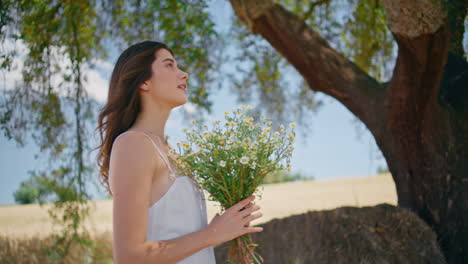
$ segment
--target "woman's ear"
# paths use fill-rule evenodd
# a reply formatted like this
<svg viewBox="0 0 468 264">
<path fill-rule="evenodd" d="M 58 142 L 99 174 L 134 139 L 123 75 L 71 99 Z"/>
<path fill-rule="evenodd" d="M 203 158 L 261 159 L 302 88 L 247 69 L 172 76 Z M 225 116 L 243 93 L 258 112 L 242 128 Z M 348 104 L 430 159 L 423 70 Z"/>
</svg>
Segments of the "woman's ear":
<svg viewBox="0 0 468 264">
<path fill-rule="evenodd" d="M 146 91 L 150 90 L 149 89 L 148 81 L 146 81 L 142 83 L 139 88 L 142 90 Z"/>
</svg>

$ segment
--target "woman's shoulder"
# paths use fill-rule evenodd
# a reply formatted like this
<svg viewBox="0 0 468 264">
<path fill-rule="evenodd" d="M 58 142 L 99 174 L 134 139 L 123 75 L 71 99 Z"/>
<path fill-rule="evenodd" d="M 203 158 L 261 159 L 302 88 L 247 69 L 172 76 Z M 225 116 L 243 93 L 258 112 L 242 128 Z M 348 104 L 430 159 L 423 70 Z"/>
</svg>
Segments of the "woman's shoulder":
<svg viewBox="0 0 468 264">
<path fill-rule="evenodd" d="M 115 160 L 124 162 L 124 164 L 144 163 L 147 167 L 150 163 L 155 165 L 156 158 L 154 157 L 157 156 L 149 139 L 144 134 L 136 132 L 130 131 L 122 133 L 115 138 L 112 147 L 110 157 L 111 162 Z M 124 165 L 119 162 L 119 165 Z"/>
<path fill-rule="evenodd" d="M 119 134 L 113 141 L 112 146 L 112 150 L 121 148 L 125 147 L 126 149 L 131 148 L 129 149 L 134 149 L 137 147 L 141 147 L 145 145 L 146 145 L 148 140 L 144 134 L 139 132 L 140 131 L 126 131 L 124 132 Z"/>
<path fill-rule="evenodd" d="M 145 133 L 141 131 L 135 130 L 128 130 L 119 134 L 114 140 L 113 145 L 121 139 L 125 138 L 128 140 L 137 140 L 145 138 L 147 138 L 143 140 L 150 140 L 148 135 Z"/>
<path fill-rule="evenodd" d="M 164 162 L 151 142 L 152 140 L 146 133 L 129 130 L 118 135 L 115 139 L 112 146 L 110 161 L 112 163 L 113 161 L 117 163 L 117 166 L 141 166 L 137 164 L 141 164 L 153 171 L 155 171 L 165 166 Z"/>
</svg>

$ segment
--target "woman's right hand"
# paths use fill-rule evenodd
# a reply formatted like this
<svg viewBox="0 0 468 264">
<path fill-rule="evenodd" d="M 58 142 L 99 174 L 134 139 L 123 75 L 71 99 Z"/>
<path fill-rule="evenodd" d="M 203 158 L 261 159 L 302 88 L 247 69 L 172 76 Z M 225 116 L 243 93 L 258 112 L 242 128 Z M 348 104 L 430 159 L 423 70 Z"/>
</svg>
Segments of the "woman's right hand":
<svg viewBox="0 0 468 264">
<path fill-rule="evenodd" d="M 247 233 L 259 232 L 263 231 L 263 227 L 250 227 L 249 222 L 262 216 L 262 213 L 258 212 L 254 214 L 250 214 L 261 207 L 252 203 L 256 196 L 253 195 L 239 202 L 226 210 L 222 215 L 216 214 L 207 227 L 209 231 L 211 244 L 214 246 L 231 240 Z"/>
</svg>

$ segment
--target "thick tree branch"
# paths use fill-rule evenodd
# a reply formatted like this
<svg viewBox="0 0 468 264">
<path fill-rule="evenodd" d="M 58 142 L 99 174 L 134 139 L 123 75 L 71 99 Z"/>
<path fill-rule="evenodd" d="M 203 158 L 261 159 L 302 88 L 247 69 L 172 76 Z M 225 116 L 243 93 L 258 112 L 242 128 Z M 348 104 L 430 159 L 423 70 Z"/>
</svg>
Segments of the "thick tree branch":
<svg viewBox="0 0 468 264">
<path fill-rule="evenodd" d="M 420 0 L 416 1 L 400 0 L 383 0 L 383 4 L 386 12 L 387 20 L 391 31 L 395 34 L 411 38 L 414 38 L 426 34 L 430 34 L 436 32 L 445 22 L 447 15 L 443 7 L 442 0 Z"/>
<path fill-rule="evenodd" d="M 392 33 L 398 45 L 398 57 L 386 100 L 386 108 L 390 122 L 389 126 L 400 131 L 406 130 L 417 132 L 427 116 L 428 112 L 438 104 L 437 99 L 441 81 L 447 58 L 447 53 L 449 48 L 450 28 L 446 14 L 441 1 L 425 0 L 418 1 L 384 1 L 384 4 Z M 408 116 L 404 119 L 398 118 L 403 114 Z"/>
<path fill-rule="evenodd" d="M 252 33 L 253 31 L 253 26 L 254 20 L 265 13 L 270 8 L 274 5 L 274 0 L 236 0 L 231 2 L 232 5 L 237 17 L 249 28 Z"/>
<path fill-rule="evenodd" d="M 433 106 L 437 104 L 436 101 L 444 69 L 446 62 L 449 45 L 449 27 L 447 23 L 433 34 L 426 34 L 416 38 L 409 38 L 393 33 L 398 45 L 398 57 L 390 87 L 388 101 L 389 112 L 393 112 L 399 114 L 393 111 L 398 109 L 398 112 L 413 113 L 414 119 L 408 119 L 407 122 L 418 121 L 423 121 L 419 118 L 423 116 L 429 104 Z M 402 109 L 407 107 L 415 108 L 408 112 L 405 112 L 411 109 Z M 396 101 L 400 105 L 395 105 Z"/>
<path fill-rule="evenodd" d="M 342 103 L 368 126 L 373 127 L 373 131 L 381 131 L 379 126 L 384 118 L 383 104 L 385 95 L 385 88 L 357 66 L 328 45 L 327 41 L 314 31 L 301 19 L 278 4 L 272 5 L 270 0 L 259 1 L 231 0 L 232 7 L 243 22 L 248 21 L 250 30 L 254 33 L 262 35 L 269 43 L 291 63 L 306 80 L 313 90 L 320 91 L 334 97 Z"/>
</svg>

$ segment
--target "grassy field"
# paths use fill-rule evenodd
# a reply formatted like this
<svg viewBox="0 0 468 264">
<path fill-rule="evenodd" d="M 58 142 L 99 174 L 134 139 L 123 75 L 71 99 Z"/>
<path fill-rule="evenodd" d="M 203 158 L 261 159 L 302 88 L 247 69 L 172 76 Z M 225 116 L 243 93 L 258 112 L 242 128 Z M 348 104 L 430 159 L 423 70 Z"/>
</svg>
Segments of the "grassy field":
<svg viewBox="0 0 468 264">
<path fill-rule="evenodd" d="M 390 174 L 381 174 L 362 177 L 345 178 L 326 180 L 316 180 L 262 185 L 262 197 L 255 200 L 261 207 L 262 217 L 253 221 L 250 225 L 255 225 L 267 222 L 274 218 L 281 218 L 296 214 L 300 214 L 308 211 L 330 209 L 346 205 L 353 206 L 368 206 L 382 203 L 397 204 L 397 197 L 394 183 Z M 0 234 L 15 238 L 47 235 L 53 230 L 46 209 L 36 205 L 20 205 L 16 206 L 0 206 Z M 87 225 L 95 234 L 100 234 L 110 232 L 112 228 L 112 200 L 93 201 L 93 209 Z M 208 221 L 219 211 L 219 207 L 215 202 L 207 201 Z"/>
</svg>

